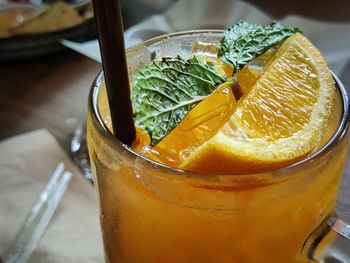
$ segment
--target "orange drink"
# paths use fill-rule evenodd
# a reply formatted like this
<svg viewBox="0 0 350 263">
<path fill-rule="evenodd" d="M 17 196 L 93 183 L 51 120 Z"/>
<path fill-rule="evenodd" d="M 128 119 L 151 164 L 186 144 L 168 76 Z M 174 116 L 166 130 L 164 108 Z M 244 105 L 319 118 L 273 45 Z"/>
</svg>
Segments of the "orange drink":
<svg viewBox="0 0 350 263">
<path fill-rule="evenodd" d="M 172 142 L 175 147 L 190 149 L 189 144 L 198 146 L 210 140 L 219 140 L 211 133 L 206 133 L 205 141 L 187 137 L 184 132 L 178 139 L 181 143 L 175 145 L 176 140 L 168 137 L 168 144 L 155 146 L 156 154 L 142 152 L 145 156 L 127 147 L 114 138 L 109 128 L 108 107 L 103 79 L 101 73 L 95 80 L 89 98 L 87 130 L 89 151 L 100 208 L 100 215 L 106 258 L 106 262 L 139 263 L 207 263 L 260 263 L 301 263 L 322 261 L 339 234 L 332 227 L 339 220 L 334 213 L 335 202 L 347 155 L 349 110 L 347 95 L 340 81 L 336 78 L 335 101 L 332 105 L 333 118 L 327 124 L 327 129 L 316 149 L 310 149 L 307 154 L 293 157 L 291 162 L 286 161 L 280 155 L 274 158 L 270 168 L 267 161 L 257 161 L 251 165 L 247 162 L 234 172 L 224 169 L 212 170 L 216 163 L 223 168 L 220 158 L 213 157 L 211 150 L 204 150 L 194 156 L 185 151 L 182 156 L 173 155 L 169 162 L 162 161 L 162 154 Z M 128 50 L 127 54 L 130 78 L 142 67 L 157 59 L 167 56 L 191 57 L 193 44 L 199 41 L 216 44 L 222 37 L 222 31 L 192 31 L 163 36 L 149 40 Z M 231 94 L 220 104 L 228 115 L 222 114 L 214 108 L 209 110 L 223 123 L 227 123 L 236 111 L 245 105 Z M 212 121 L 210 126 L 227 135 L 227 128 Z M 249 142 L 261 137 L 264 132 L 261 128 L 259 135 L 250 134 Z M 217 101 L 226 89 L 222 85 L 215 95 Z M 193 168 L 208 167 L 205 172 Z M 344 240 L 345 247 L 349 247 L 349 240 Z M 273 134 L 267 141 L 274 143 Z M 202 131 L 194 130 L 192 134 L 197 135 Z M 245 94 L 243 89 L 243 99 L 250 99 Z M 260 165 L 258 170 L 253 168 L 255 164 Z M 295 149 L 290 145 L 290 154 Z M 259 130 L 248 126 L 252 130 Z"/>
</svg>

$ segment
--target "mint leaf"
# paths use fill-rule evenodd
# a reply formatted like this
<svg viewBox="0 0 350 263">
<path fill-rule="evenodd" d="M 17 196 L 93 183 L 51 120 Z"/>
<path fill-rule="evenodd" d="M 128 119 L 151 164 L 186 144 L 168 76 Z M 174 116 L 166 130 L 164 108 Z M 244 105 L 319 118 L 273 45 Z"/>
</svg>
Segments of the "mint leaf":
<svg viewBox="0 0 350 263">
<path fill-rule="evenodd" d="M 213 91 L 217 85 L 223 83 L 225 79 L 217 73 L 212 62 L 206 62 L 200 61 L 196 56 L 186 61 L 179 57 L 175 58 L 164 58 L 160 61 L 156 61 L 149 65 L 140 69 L 138 73 L 134 76 L 131 98 L 134 109 L 134 117 L 136 125 L 148 132 L 151 138 L 151 144 L 154 146 L 178 124 L 187 114 L 190 110 Z"/>
<path fill-rule="evenodd" d="M 273 22 L 269 25 L 265 27 L 256 24 L 252 24 L 245 21 L 240 21 L 224 32 L 224 37 L 220 42 L 220 46 L 218 56 L 220 58 L 226 63 L 234 66 L 237 73 L 245 64 L 246 64 L 272 47 L 279 44 L 291 35 L 297 32 L 301 32 L 300 28 L 295 28 L 285 27 L 275 22 Z"/>
</svg>

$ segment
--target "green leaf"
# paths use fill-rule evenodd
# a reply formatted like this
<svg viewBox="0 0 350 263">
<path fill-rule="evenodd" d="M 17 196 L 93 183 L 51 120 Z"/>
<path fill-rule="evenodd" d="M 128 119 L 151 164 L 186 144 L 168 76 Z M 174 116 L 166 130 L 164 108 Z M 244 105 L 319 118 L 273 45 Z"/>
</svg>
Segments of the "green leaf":
<svg viewBox="0 0 350 263">
<path fill-rule="evenodd" d="M 131 97 L 134 109 L 134 116 L 136 125 L 141 128 L 147 131 L 151 137 L 151 144 L 154 146 L 178 124 L 187 114 L 190 110 L 213 91 L 217 85 L 222 83 L 226 80 L 215 71 L 213 63 L 200 61 L 196 56 L 186 61 L 179 57 L 175 58 L 164 58 L 160 61 L 156 61 L 149 65 L 140 69 L 133 79 L 133 87 Z"/>
<path fill-rule="evenodd" d="M 269 25 L 265 27 L 255 24 L 249 23 L 245 21 L 240 21 L 224 32 L 224 37 L 220 42 L 220 46 L 218 56 L 220 58 L 226 63 L 234 66 L 237 72 L 245 65 L 272 47 L 279 44 L 291 35 L 297 32 L 301 32 L 300 28 L 295 28 L 285 27 L 275 22 L 273 22 Z"/>
</svg>

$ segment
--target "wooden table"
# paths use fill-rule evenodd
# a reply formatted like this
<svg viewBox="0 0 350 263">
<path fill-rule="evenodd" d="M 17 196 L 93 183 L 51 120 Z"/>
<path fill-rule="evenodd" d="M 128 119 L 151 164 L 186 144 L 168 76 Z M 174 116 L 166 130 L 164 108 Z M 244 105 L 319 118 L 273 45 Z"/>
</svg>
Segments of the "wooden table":
<svg viewBox="0 0 350 263">
<path fill-rule="evenodd" d="M 46 129 L 52 133 L 58 140 L 63 148 L 67 149 L 70 138 L 72 132 L 80 120 L 85 119 L 87 104 L 87 96 L 93 80 L 101 68 L 101 65 L 87 58 L 72 51 L 69 50 L 47 57 L 34 60 L 10 62 L 0 64 L 1 91 L 0 100 L 0 139 L 32 130 L 41 128 Z"/>
<path fill-rule="evenodd" d="M 84 119 L 86 114 L 87 100 L 87 96 L 92 82 L 97 73 L 101 69 L 101 65 L 72 51 L 67 50 L 61 53 L 47 57 L 33 60 L 8 62 L 0 64 L 0 80 L 1 84 L 0 105 L 0 140 L 7 138 L 7 137 L 37 129 L 46 129 L 55 136 L 63 148 L 67 150 L 72 131 L 74 130 L 79 121 Z M 346 221 L 350 223 L 350 160 L 348 160 L 348 166 L 347 166 L 341 187 L 337 205 L 338 214 Z M 350 61 L 345 70 L 340 76 L 347 87 L 350 87 Z"/>
</svg>

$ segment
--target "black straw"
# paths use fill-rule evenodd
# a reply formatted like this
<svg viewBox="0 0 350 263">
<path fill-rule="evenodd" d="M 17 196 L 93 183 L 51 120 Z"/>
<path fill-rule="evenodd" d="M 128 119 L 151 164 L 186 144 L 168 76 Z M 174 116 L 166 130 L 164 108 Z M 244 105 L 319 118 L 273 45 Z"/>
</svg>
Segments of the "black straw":
<svg viewBox="0 0 350 263">
<path fill-rule="evenodd" d="M 132 106 L 130 98 L 130 90 L 124 40 L 123 29 L 120 0 L 93 0 L 94 11 L 99 37 L 99 41 L 101 53 L 108 98 L 114 135 L 123 143 L 131 146 L 136 134 L 132 116 Z"/>
</svg>

